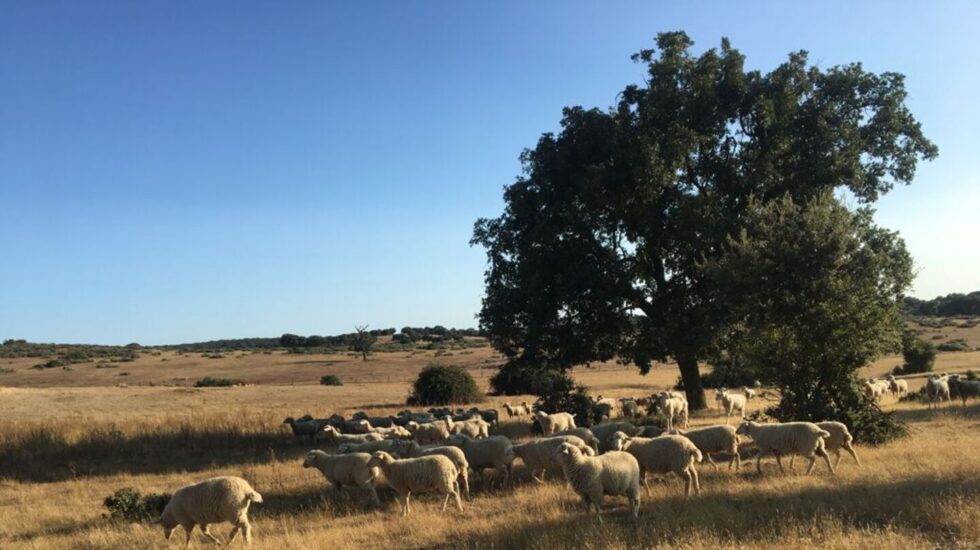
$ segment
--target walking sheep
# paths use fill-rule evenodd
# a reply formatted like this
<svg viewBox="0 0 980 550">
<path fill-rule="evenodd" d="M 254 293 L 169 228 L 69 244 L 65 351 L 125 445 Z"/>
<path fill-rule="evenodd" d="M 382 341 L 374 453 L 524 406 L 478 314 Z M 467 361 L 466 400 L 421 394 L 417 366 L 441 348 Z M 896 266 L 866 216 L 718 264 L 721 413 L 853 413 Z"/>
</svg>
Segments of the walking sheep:
<svg viewBox="0 0 980 550">
<path fill-rule="evenodd" d="M 186 547 L 190 546 L 191 533 L 195 525 L 200 525 L 203 534 L 214 543 L 221 544 L 220 540 L 210 533 L 209 524 L 228 522 L 234 524 L 226 544 L 230 544 L 241 530 L 246 544 L 251 544 L 251 529 L 247 515 L 250 503 L 263 503 L 262 496 L 252 488 L 246 480 L 238 477 L 225 476 L 212 478 L 201 482 L 183 487 L 175 492 L 162 513 L 153 523 L 163 526 L 165 537 L 168 541 L 177 525 L 182 526 L 186 534 Z"/>
<path fill-rule="evenodd" d="M 980 398 L 980 381 L 962 380 L 959 375 L 950 375 L 948 381 L 949 389 L 962 399 L 963 406 L 966 407 L 966 401 L 968 397 Z"/>
<path fill-rule="evenodd" d="M 363 453 L 372 454 L 377 451 L 382 450 L 387 452 L 391 452 L 398 447 L 401 440 L 397 440 L 385 439 L 387 440 L 373 441 L 362 443 L 344 443 L 337 446 L 337 454 Z"/>
<path fill-rule="evenodd" d="M 729 422 L 730 418 L 735 411 L 738 411 L 741 419 L 745 418 L 747 399 L 744 394 L 729 393 L 725 388 L 716 390 L 716 401 L 719 402 L 726 414 L 726 424 Z"/>
<path fill-rule="evenodd" d="M 628 453 L 615 451 L 594 457 L 586 456 L 574 445 L 563 443 L 559 448 L 558 457 L 562 464 L 564 474 L 572 488 L 582 498 L 587 510 L 594 511 L 600 523 L 602 523 L 600 508 L 603 495 L 625 495 L 629 500 L 630 512 L 634 520 L 638 518 L 640 502 L 640 467 L 636 459 Z"/>
<path fill-rule="evenodd" d="M 552 435 L 558 432 L 575 428 L 576 426 L 574 418 L 570 413 L 560 412 L 549 414 L 543 411 L 538 410 L 534 414 L 545 436 Z"/>
<path fill-rule="evenodd" d="M 374 432 L 361 434 L 341 434 L 335 427 L 327 425 L 323 427 L 320 433 L 329 441 L 336 445 L 348 443 L 353 444 L 359 444 L 374 441 L 379 441 L 383 439 L 383 435 Z"/>
<path fill-rule="evenodd" d="M 415 441 L 399 441 L 395 453 L 391 453 L 403 458 L 416 458 L 421 456 L 440 455 L 445 456 L 451 460 L 458 470 L 458 480 L 464 496 L 466 499 L 470 499 L 470 490 L 468 481 L 469 475 L 469 465 L 466 459 L 465 454 L 460 448 L 448 445 L 441 445 L 419 446 Z"/>
<path fill-rule="evenodd" d="M 579 427 L 574 428 L 553 433 L 550 437 L 559 436 L 576 436 L 583 440 L 587 445 L 593 449 L 594 454 L 598 454 L 600 442 L 598 439 L 589 428 Z"/>
<path fill-rule="evenodd" d="M 515 455 L 511 441 L 506 436 L 493 436 L 481 439 L 473 439 L 463 434 L 457 434 L 449 437 L 446 442 L 462 450 L 470 467 L 479 474 L 482 482 L 484 470 L 492 468 L 502 475 L 504 485 L 509 484 Z"/>
<path fill-rule="evenodd" d="M 650 487 L 646 479 L 646 473 L 666 474 L 672 472 L 685 480 L 685 495 L 689 497 L 693 486 L 697 495 L 701 494 L 698 475 L 694 465 L 702 460 L 702 454 L 690 440 L 682 436 L 666 435 L 653 438 L 630 437 L 620 431 L 613 435 L 612 441 L 614 449 L 627 452 L 636 458 L 640 468 L 640 479 L 650 494 Z"/>
<path fill-rule="evenodd" d="M 798 454 L 809 459 L 807 475 L 811 473 L 815 463 L 815 455 L 821 456 L 825 461 L 831 473 L 835 472 L 825 448 L 824 438 L 828 438 L 831 434 L 827 431 L 810 422 L 793 422 L 777 424 L 762 424 L 750 421 L 745 421 L 736 429 L 737 434 L 751 436 L 757 448 L 756 457 L 757 472 L 761 474 L 761 457 L 769 452 L 775 455 L 781 472 L 785 473 L 781 460 L 782 455 Z"/>
<path fill-rule="evenodd" d="M 406 427 L 412 434 L 415 441 L 422 445 L 442 443 L 450 434 L 447 424 L 444 421 L 439 420 L 422 424 L 413 421 L 409 422 Z"/>
<path fill-rule="evenodd" d="M 291 417 L 287 417 L 282 423 L 289 425 L 293 433 L 296 438 L 301 438 L 310 437 L 311 444 L 315 444 L 317 435 L 320 433 L 321 425 L 311 418 L 308 420 L 301 419 L 297 420 Z"/>
<path fill-rule="evenodd" d="M 684 436 L 688 439 L 701 451 L 703 458 L 717 470 L 717 466 L 711 458 L 711 453 L 723 452 L 730 454 L 729 469 L 734 465 L 737 472 L 740 468 L 739 438 L 736 432 L 736 428 L 726 424 L 694 429 L 686 431 L 678 430 L 672 430 L 671 434 Z"/>
<path fill-rule="evenodd" d="M 522 402 L 522 404 L 517 406 L 512 406 L 508 403 L 504 403 L 503 407 L 508 414 L 508 417 L 511 418 L 529 415 L 530 413 L 530 406 L 526 402 Z"/>
<path fill-rule="evenodd" d="M 830 434 L 829 437 L 824 438 L 824 448 L 827 453 L 834 452 L 835 456 L 834 468 L 838 468 L 842 457 L 840 450 L 844 449 L 851 455 L 857 465 L 860 466 L 860 462 L 852 445 L 853 437 L 850 433 L 846 425 L 840 422 L 832 421 L 826 421 L 824 422 L 818 422 L 816 425 Z M 795 461 L 795 454 L 791 458 L 791 469 Z"/>
<path fill-rule="evenodd" d="M 437 492 L 446 496 L 441 511 L 446 510 L 450 497 L 455 497 L 458 510 L 463 511 L 457 480 L 458 472 L 451 460 L 443 455 L 435 455 L 403 459 L 396 459 L 390 454 L 383 451 L 378 451 L 371 455 L 368 465 L 372 467 L 379 467 L 383 472 L 388 483 L 404 500 L 402 515 L 407 516 L 410 511 L 410 497 L 412 493 Z"/>
<path fill-rule="evenodd" d="M 587 443 L 577 436 L 567 435 L 565 436 L 551 436 L 538 439 L 533 439 L 523 443 L 513 445 L 513 451 L 516 457 L 520 458 L 530 472 L 532 478 L 542 484 L 548 470 L 562 470 L 562 465 L 556 456 L 561 445 L 567 443 L 579 448 L 585 454 L 590 456 L 594 455 L 594 450 Z M 540 478 L 535 474 L 540 471 Z"/>
<path fill-rule="evenodd" d="M 669 392 L 663 392 L 657 396 L 657 404 L 663 413 L 667 420 L 667 430 L 674 429 L 673 423 L 675 418 L 683 420 L 683 427 L 687 429 L 688 423 L 688 403 L 687 401 Z"/>
<path fill-rule="evenodd" d="M 495 425 L 499 422 L 499 413 L 497 409 L 487 409 L 481 410 L 477 407 L 473 407 L 467 412 L 471 413 L 478 414 L 484 421 L 492 426 Z"/>
<path fill-rule="evenodd" d="M 472 438 L 484 438 L 489 436 L 489 432 L 490 424 L 483 420 L 479 415 L 464 421 L 455 422 L 451 416 L 447 415 L 444 419 L 450 434 L 462 433 Z"/>
<path fill-rule="evenodd" d="M 891 393 L 892 393 L 893 397 L 897 399 L 908 393 L 908 383 L 904 380 L 896 379 L 893 375 L 889 375 L 887 379 Z"/>
<path fill-rule="evenodd" d="M 344 486 L 351 486 L 366 490 L 371 494 L 372 504 L 376 506 L 380 505 L 376 490 L 373 484 L 376 477 L 376 471 L 369 464 L 371 455 L 364 453 L 356 453 L 331 455 L 319 450 L 312 450 L 306 454 L 303 464 L 303 468 L 315 468 L 320 471 L 328 483 L 332 484 L 337 491 L 341 491 Z"/>
<path fill-rule="evenodd" d="M 947 402 L 951 401 L 950 394 L 949 379 L 947 375 L 938 376 L 936 375 L 930 375 L 927 380 L 925 388 L 929 403 L 929 408 L 938 408 L 944 398 Z"/>
</svg>

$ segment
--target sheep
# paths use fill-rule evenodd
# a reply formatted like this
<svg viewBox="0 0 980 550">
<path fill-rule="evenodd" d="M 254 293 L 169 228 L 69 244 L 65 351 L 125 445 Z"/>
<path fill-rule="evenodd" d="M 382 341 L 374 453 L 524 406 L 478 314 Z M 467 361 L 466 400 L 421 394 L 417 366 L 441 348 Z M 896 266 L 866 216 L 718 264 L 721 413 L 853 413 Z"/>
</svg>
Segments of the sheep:
<svg viewBox="0 0 980 550">
<path fill-rule="evenodd" d="M 649 437 L 647 438 L 657 437 L 665 433 L 664 429 L 658 426 L 654 425 L 649 425 L 640 427 L 636 435 L 642 437 Z"/>
<path fill-rule="evenodd" d="M 637 460 L 628 453 L 616 451 L 593 457 L 585 456 L 578 447 L 564 442 L 558 450 L 557 456 L 562 465 L 563 473 L 574 491 L 581 497 L 588 511 L 594 511 L 599 522 L 602 523 L 600 506 L 603 495 L 626 495 L 629 500 L 630 512 L 635 522 L 638 518 L 640 503 L 640 480 L 641 470 Z"/>
<path fill-rule="evenodd" d="M 463 433 L 473 438 L 484 438 L 489 436 L 489 429 L 490 425 L 479 416 L 458 422 L 454 421 L 453 417 L 446 415 L 445 422 L 450 434 Z"/>
<path fill-rule="evenodd" d="M 498 410 L 494 409 L 487 409 L 481 410 L 477 407 L 473 407 L 467 412 L 477 414 L 486 422 L 492 426 L 497 424 L 499 421 L 499 414 Z"/>
<path fill-rule="evenodd" d="M 416 413 L 406 409 L 398 413 L 398 414 L 393 420 L 394 423 L 399 426 L 406 427 L 409 422 L 414 421 L 417 423 L 422 424 L 434 421 L 436 418 L 430 413 L 424 412 L 420 413 Z"/>
<path fill-rule="evenodd" d="M 445 456 L 439 455 L 424 456 L 416 458 L 396 459 L 388 452 L 378 451 L 371 455 L 368 465 L 372 467 L 378 467 L 383 471 L 388 484 L 405 499 L 401 514 L 406 517 L 410 511 L 410 497 L 412 492 L 436 492 L 446 495 L 441 511 L 446 510 L 450 497 L 455 497 L 458 510 L 463 511 L 457 480 L 458 472 L 452 461 Z"/>
<path fill-rule="evenodd" d="M 386 440 L 374 441 L 359 443 L 343 443 L 337 446 L 337 453 L 341 454 L 358 453 L 362 453 L 371 454 L 379 450 L 391 452 L 398 447 L 399 440 L 387 439 Z"/>
<path fill-rule="evenodd" d="M 560 436 L 567 436 L 569 435 L 578 437 L 584 441 L 588 446 L 592 448 L 595 453 L 598 454 L 600 442 L 590 429 L 582 427 L 572 428 L 573 429 L 564 430 L 551 434 L 551 437 Z"/>
<path fill-rule="evenodd" d="M 653 438 L 631 437 L 622 432 L 616 432 L 612 438 L 613 448 L 617 451 L 624 451 L 635 457 L 640 467 L 640 479 L 650 494 L 651 490 L 646 478 L 646 473 L 664 474 L 672 472 L 685 480 L 685 495 L 689 497 L 693 486 L 697 495 L 701 495 L 698 475 L 694 465 L 702 460 L 702 454 L 692 441 L 682 436 L 674 435 L 665 435 Z"/>
<path fill-rule="evenodd" d="M 378 427 L 373 429 L 373 432 L 379 434 L 386 439 L 412 439 L 412 433 L 402 426 L 395 425 L 391 427 Z"/>
<path fill-rule="evenodd" d="M 717 466 L 709 454 L 721 452 L 730 454 L 729 469 L 734 465 L 736 471 L 740 470 L 739 438 L 734 427 L 726 424 L 704 427 L 686 431 L 673 429 L 670 433 L 674 435 L 681 435 L 692 441 L 702 454 L 703 458 L 717 470 Z"/>
<path fill-rule="evenodd" d="M 634 417 L 639 416 L 640 411 L 638 402 L 631 398 L 625 398 L 620 400 L 620 404 L 624 417 Z"/>
<path fill-rule="evenodd" d="M 376 470 L 369 465 L 371 455 L 364 453 L 356 453 L 331 455 L 319 450 L 311 450 L 304 456 L 303 468 L 315 468 L 321 472 L 325 479 L 339 491 L 345 486 L 352 486 L 368 490 L 371 495 L 371 501 L 374 506 L 380 505 L 377 493 L 373 483 L 377 476 Z"/>
<path fill-rule="evenodd" d="M 289 425 L 293 433 L 296 438 L 310 437 L 312 444 L 315 444 L 317 435 L 320 431 L 321 427 L 311 416 L 307 421 L 306 417 L 297 420 L 291 417 L 287 417 L 282 423 Z"/>
<path fill-rule="evenodd" d="M 930 375 L 927 380 L 925 388 L 929 401 L 929 408 L 938 408 L 944 398 L 947 402 L 951 401 L 950 394 L 950 390 L 948 376 L 944 375 L 940 376 L 934 375 Z"/>
<path fill-rule="evenodd" d="M 515 456 L 520 458 L 530 472 L 532 478 L 542 484 L 548 470 L 562 470 L 561 464 L 557 459 L 557 452 L 562 444 L 566 443 L 576 446 L 585 454 L 590 456 L 594 455 L 594 450 L 587 443 L 577 436 L 568 435 L 564 436 L 551 436 L 532 440 L 519 444 L 512 445 Z M 536 475 L 538 471 L 542 472 L 540 478 Z"/>
<path fill-rule="evenodd" d="M 442 443 L 450 434 L 447 424 L 443 421 L 438 420 L 428 423 L 420 424 L 414 421 L 409 422 L 406 427 L 412 434 L 414 440 L 421 445 Z"/>
<path fill-rule="evenodd" d="M 866 380 L 864 384 L 864 391 L 867 396 L 875 400 L 879 400 L 888 390 L 889 386 L 888 382 L 875 379 Z"/>
<path fill-rule="evenodd" d="M 377 428 L 391 428 L 394 424 L 392 417 L 388 416 L 378 416 L 372 417 L 361 411 L 352 414 L 352 420 L 356 421 L 361 420 L 367 420 L 372 427 Z"/>
<path fill-rule="evenodd" d="M 591 427 L 590 430 L 595 436 L 599 442 L 597 451 L 601 453 L 612 449 L 610 440 L 612 435 L 618 431 L 621 431 L 631 436 L 638 434 L 639 429 L 631 423 L 626 421 L 620 421 L 618 422 L 611 422 L 598 424 Z"/>
<path fill-rule="evenodd" d="M 770 452 L 775 455 L 781 472 L 785 473 L 781 460 L 782 454 L 799 454 L 809 459 L 807 475 L 811 473 L 815 463 L 815 455 L 821 456 L 825 461 L 831 473 L 836 473 L 825 449 L 824 439 L 829 438 L 831 434 L 827 431 L 810 422 L 795 422 L 772 424 L 762 424 L 750 421 L 743 421 L 735 432 L 740 435 L 746 435 L 752 438 L 757 448 L 756 459 L 757 472 L 761 474 L 761 459 L 763 455 Z"/>
<path fill-rule="evenodd" d="M 730 393 L 723 388 L 716 391 L 716 400 L 722 407 L 726 415 L 726 425 L 730 420 L 731 415 L 737 410 L 741 419 L 745 418 L 747 399 L 743 394 Z"/>
<path fill-rule="evenodd" d="M 530 413 L 530 407 L 526 401 L 521 403 L 521 405 L 516 406 L 512 406 L 508 403 L 504 403 L 503 407 L 508 414 L 508 417 L 511 418 L 529 415 Z"/>
<path fill-rule="evenodd" d="M 685 399 L 681 399 L 669 392 L 663 392 L 657 396 L 657 405 L 662 411 L 667 420 L 667 429 L 673 429 L 673 422 L 675 417 L 682 419 L 684 428 L 688 427 L 688 403 Z"/>
<path fill-rule="evenodd" d="M 908 393 L 908 381 L 896 379 L 893 374 L 887 377 L 889 388 L 894 398 L 899 398 Z"/>
<path fill-rule="evenodd" d="M 460 448 L 454 446 L 442 445 L 419 446 L 415 441 L 398 441 L 396 447 L 395 452 L 392 453 L 404 458 L 414 458 L 422 456 L 437 455 L 443 455 L 450 459 L 456 467 L 458 471 L 458 481 L 462 489 L 466 499 L 470 499 L 470 491 L 468 479 L 469 464 L 466 459 L 465 454 Z"/>
<path fill-rule="evenodd" d="M 211 478 L 195 484 L 184 486 L 175 492 L 159 517 L 153 522 L 162 526 L 165 538 L 169 540 L 177 525 L 182 526 L 186 534 L 186 547 L 190 547 L 191 535 L 194 525 L 199 525 L 204 535 L 218 545 L 222 542 L 209 532 L 209 524 L 228 522 L 233 524 L 227 544 L 231 543 L 241 530 L 246 544 L 251 544 L 251 529 L 247 515 L 250 503 L 263 503 L 262 496 L 252 488 L 246 480 L 231 475 Z"/>
<path fill-rule="evenodd" d="M 456 434 L 451 436 L 446 440 L 447 444 L 460 448 L 464 453 L 469 466 L 483 478 L 484 469 L 492 468 L 503 475 L 503 484 L 508 485 L 510 480 L 515 456 L 511 441 L 506 436 L 493 436 L 481 439 L 473 439 L 464 434 Z"/>
<path fill-rule="evenodd" d="M 557 432 L 575 428 L 576 426 L 574 418 L 570 413 L 563 412 L 559 412 L 551 414 L 539 410 L 534 413 L 535 418 L 537 419 L 544 435 L 552 435 Z"/>
<path fill-rule="evenodd" d="M 373 432 L 362 434 L 342 434 L 333 426 L 323 426 L 320 433 L 324 435 L 327 440 L 331 441 L 334 445 L 338 445 L 346 443 L 352 443 L 356 444 L 365 443 L 371 441 L 379 441 L 383 439 L 381 435 Z"/>
<path fill-rule="evenodd" d="M 746 386 L 743 386 L 742 391 L 746 398 L 746 400 L 750 400 L 756 397 L 757 394 L 755 390 Z"/>
<path fill-rule="evenodd" d="M 835 452 L 835 458 L 834 467 L 838 468 L 842 457 L 840 449 L 846 450 L 853 458 L 856 464 L 860 467 L 860 462 L 852 445 L 853 437 L 850 433 L 846 425 L 840 422 L 832 421 L 826 421 L 815 423 L 818 427 L 830 433 L 830 436 L 824 439 L 824 448 L 826 452 Z M 792 469 L 795 462 L 795 455 L 792 455 L 790 464 Z"/>
<path fill-rule="evenodd" d="M 599 411 L 600 418 L 612 418 L 617 409 L 617 401 L 612 398 L 605 398 L 600 394 L 594 401 L 594 406 L 597 411 Z"/>
<path fill-rule="evenodd" d="M 962 380 L 959 375 L 950 375 L 948 381 L 949 389 L 961 398 L 964 408 L 966 405 L 966 401 L 968 397 L 980 397 L 980 381 Z"/>
</svg>

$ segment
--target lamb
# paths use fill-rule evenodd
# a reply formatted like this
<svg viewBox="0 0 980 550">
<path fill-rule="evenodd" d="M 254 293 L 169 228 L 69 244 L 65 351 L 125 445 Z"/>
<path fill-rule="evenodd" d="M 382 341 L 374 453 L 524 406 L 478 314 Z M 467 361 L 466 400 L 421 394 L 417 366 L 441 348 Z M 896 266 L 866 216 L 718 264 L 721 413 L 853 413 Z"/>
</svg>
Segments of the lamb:
<svg viewBox="0 0 980 550">
<path fill-rule="evenodd" d="M 728 423 L 731 416 L 737 409 L 741 419 L 745 418 L 747 399 L 743 394 L 730 393 L 723 388 L 716 391 L 716 401 L 719 402 L 726 414 L 726 424 Z"/>
<path fill-rule="evenodd" d="M 663 392 L 657 396 L 657 403 L 667 420 L 667 429 L 673 429 L 673 423 L 675 417 L 683 420 L 683 427 L 687 429 L 688 423 L 688 403 L 686 399 L 682 399 L 671 393 L 667 392 Z"/>
<path fill-rule="evenodd" d="M 940 376 L 934 375 L 930 375 L 927 380 L 925 388 L 929 401 L 929 408 L 938 408 L 944 398 L 947 402 L 951 401 L 950 396 L 949 377 L 945 375 Z"/>
<path fill-rule="evenodd" d="M 457 447 L 444 445 L 420 446 L 415 441 L 398 441 L 396 447 L 394 454 L 404 458 L 416 458 L 421 456 L 438 455 L 443 455 L 450 459 L 456 467 L 458 471 L 458 481 L 462 489 L 466 499 L 470 499 L 470 490 L 468 480 L 469 465 L 466 459 L 465 454 L 461 449 Z"/>
<path fill-rule="evenodd" d="M 458 510 L 463 511 L 457 480 L 458 472 L 452 461 L 445 456 L 439 455 L 424 456 L 416 458 L 396 459 L 390 454 L 383 451 L 378 451 L 371 455 L 368 465 L 372 467 L 378 467 L 383 471 L 388 484 L 405 499 L 401 515 L 406 516 L 410 513 L 410 497 L 412 493 L 435 492 L 446 495 L 441 511 L 446 510 L 450 497 L 455 497 Z"/>
<path fill-rule="evenodd" d="M 420 424 L 414 421 L 410 421 L 405 427 L 413 434 L 413 439 L 421 445 L 442 443 L 450 434 L 447 424 L 443 421 L 435 421 L 428 423 Z"/>
<path fill-rule="evenodd" d="M 451 416 L 447 415 L 445 418 L 445 422 L 450 434 L 462 433 L 473 438 L 484 438 L 489 436 L 489 429 L 490 425 L 479 416 L 455 423 Z"/>
<path fill-rule="evenodd" d="M 896 379 L 893 374 L 887 377 L 888 386 L 894 398 L 899 398 L 908 393 L 908 381 Z"/>
<path fill-rule="evenodd" d="M 535 418 L 537 419 L 544 435 L 552 435 L 557 432 L 571 429 L 576 427 L 574 417 L 569 413 L 563 412 L 559 412 L 551 414 L 539 410 L 534 413 Z"/>
<path fill-rule="evenodd" d="M 856 464 L 860 467 L 860 462 L 852 445 L 853 437 L 850 433 L 846 425 L 840 422 L 833 421 L 817 422 L 818 427 L 830 433 L 830 436 L 824 439 L 824 448 L 828 453 L 832 451 L 835 453 L 835 458 L 834 467 L 837 468 L 842 458 L 840 449 L 846 450 L 853 458 Z M 791 459 L 791 469 L 795 461 L 795 454 Z"/>
<path fill-rule="evenodd" d="M 508 486 L 515 456 L 511 441 L 506 436 L 492 436 L 481 439 L 473 439 L 464 434 L 456 434 L 449 437 L 445 442 L 461 449 L 464 453 L 469 466 L 483 478 L 484 469 L 493 468 L 503 476 L 503 484 Z"/>
<path fill-rule="evenodd" d="M 673 472 L 686 481 L 685 495 L 690 497 L 692 485 L 697 495 L 701 495 L 698 475 L 694 465 L 702 460 L 702 454 L 692 441 L 682 436 L 674 435 L 665 435 L 654 438 L 631 437 L 622 432 L 616 432 L 612 439 L 614 450 L 627 452 L 636 458 L 640 468 L 640 479 L 650 494 L 650 488 L 646 478 L 646 472 L 661 474 Z"/>
<path fill-rule="evenodd" d="M 625 452 L 615 451 L 594 457 L 585 456 L 578 447 L 564 442 L 560 447 L 557 455 L 562 465 L 563 473 L 574 491 L 581 496 L 588 511 L 594 511 L 601 524 L 600 506 L 603 495 L 626 495 L 629 500 L 630 512 L 635 522 L 638 517 L 640 504 L 640 467 L 636 458 Z"/>
<path fill-rule="evenodd" d="M 619 431 L 623 432 L 631 436 L 639 434 L 639 429 L 631 423 L 626 421 L 620 421 L 618 422 L 611 422 L 594 425 L 590 429 L 599 442 L 597 451 L 601 453 L 612 449 L 611 442 L 612 435 Z"/>
<path fill-rule="evenodd" d="M 358 444 L 373 441 L 379 441 L 383 439 L 381 435 L 373 432 L 362 434 L 342 434 L 334 427 L 329 425 L 323 427 L 320 432 L 330 441 L 335 445 L 350 443 Z"/>
<path fill-rule="evenodd" d="M 379 450 L 391 452 L 398 447 L 399 440 L 385 439 L 387 440 L 374 441 L 359 443 L 344 443 L 337 446 L 337 453 L 341 454 L 358 453 L 362 453 L 371 454 Z"/>
<path fill-rule="evenodd" d="M 951 375 L 948 380 L 949 389 L 961 398 L 964 408 L 966 405 L 966 401 L 968 397 L 980 397 L 980 381 L 962 380 L 959 375 Z"/>
<path fill-rule="evenodd" d="M 376 470 L 369 465 L 371 455 L 364 453 L 356 453 L 331 455 L 319 450 L 313 450 L 308 452 L 304 458 L 303 468 L 315 468 L 321 472 L 325 479 L 339 491 L 345 486 L 352 486 L 368 490 L 371 495 L 372 504 L 376 506 L 380 505 L 376 490 L 373 484 L 377 476 Z"/>
<path fill-rule="evenodd" d="M 827 431 L 810 422 L 795 422 L 771 424 L 762 424 L 750 421 L 744 421 L 735 432 L 740 435 L 746 435 L 752 438 L 757 448 L 756 457 L 757 472 L 761 474 L 761 458 L 764 454 L 771 453 L 775 455 L 781 471 L 785 473 L 780 457 L 785 454 L 799 454 L 809 459 L 807 475 L 811 473 L 815 463 L 815 455 L 821 456 L 825 461 L 831 473 L 835 472 L 825 448 L 824 438 L 829 438 L 831 434 Z"/>
<path fill-rule="evenodd" d="M 315 444 L 317 435 L 320 431 L 321 427 L 311 416 L 309 420 L 302 419 L 298 420 L 288 416 L 283 422 L 283 424 L 288 424 L 296 438 L 310 437 L 312 444 Z"/>
<path fill-rule="evenodd" d="M 468 412 L 471 413 L 478 414 L 484 421 L 492 426 L 497 424 L 499 420 L 499 412 L 495 409 L 489 409 L 481 410 L 476 407 L 472 407 Z"/>
<path fill-rule="evenodd" d="M 508 403 L 504 403 L 503 407 L 508 414 L 508 417 L 511 418 L 529 415 L 530 413 L 530 407 L 525 400 L 521 405 L 516 406 L 512 406 Z"/>
<path fill-rule="evenodd" d="M 512 445 L 515 456 L 521 459 L 535 481 L 542 483 L 548 470 L 561 470 L 562 466 L 556 455 L 561 445 L 567 443 L 579 448 L 585 454 L 590 456 L 594 455 L 594 450 L 587 443 L 577 436 L 568 435 L 564 436 L 553 436 L 532 440 L 519 444 Z M 542 473 L 540 479 L 535 473 L 539 471 Z"/>
<path fill-rule="evenodd" d="M 699 428 L 687 431 L 677 430 L 670 431 L 674 435 L 681 435 L 692 441 L 702 454 L 703 458 L 717 470 L 717 466 L 709 454 L 721 452 L 730 454 L 729 469 L 734 465 L 737 472 L 740 468 L 739 439 L 735 428 L 727 424 Z"/>
<path fill-rule="evenodd" d="M 750 400 L 756 397 L 756 395 L 757 395 L 755 390 L 746 386 L 743 386 L 742 390 L 747 400 Z"/>
<path fill-rule="evenodd" d="M 248 482 L 242 478 L 230 476 L 223 476 L 213 478 L 178 489 L 173 495 L 160 516 L 153 522 L 163 527 L 165 538 L 169 540 L 177 525 L 183 526 L 186 536 L 186 547 L 190 546 L 191 534 L 195 525 L 199 525 L 204 535 L 213 542 L 221 544 L 220 540 L 210 533 L 209 524 L 228 522 L 233 524 L 227 544 L 231 543 L 241 530 L 246 544 L 251 544 L 251 529 L 247 515 L 250 503 L 263 503 L 262 496 L 252 488 Z"/>
<path fill-rule="evenodd" d="M 596 455 L 599 453 L 599 448 L 600 442 L 590 429 L 582 427 L 573 428 L 551 434 L 551 437 L 558 436 L 567 436 L 569 435 L 578 437 L 584 441 L 588 446 L 592 448 Z"/>
</svg>

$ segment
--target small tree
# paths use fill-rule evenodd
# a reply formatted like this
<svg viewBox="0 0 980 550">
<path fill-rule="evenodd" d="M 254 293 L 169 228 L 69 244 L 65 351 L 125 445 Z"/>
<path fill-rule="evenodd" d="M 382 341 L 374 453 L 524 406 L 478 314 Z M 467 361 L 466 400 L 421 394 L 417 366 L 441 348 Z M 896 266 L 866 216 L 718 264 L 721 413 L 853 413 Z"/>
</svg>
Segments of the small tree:
<svg viewBox="0 0 980 550">
<path fill-rule="evenodd" d="M 413 392 L 408 399 L 408 404 L 427 406 L 471 403 L 483 401 L 484 397 L 480 392 L 474 379 L 463 367 L 454 365 L 430 365 L 422 370 L 413 385 Z"/>
<path fill-rule="evenodd" d="M 377 342 L 377 337 L 368 331 L 368 325 L 362 326 L 355 326 L 355 333 L 350 346 L 351 349 L 360 353 L 363 361 L 366 361 L 368 356 L 371 352 L 373 345 Z"/>
<path fill-rule="evenodd" d="M 903 332 L 902 343 L 902 352 L 904 360 L 904 365 L 893 370 L 895 374 L 908 374 L 928 372 L 932 371 L 937 350 L 935 346 L 920 339 L 914 331 L 907 329 Z"/>
</svg>

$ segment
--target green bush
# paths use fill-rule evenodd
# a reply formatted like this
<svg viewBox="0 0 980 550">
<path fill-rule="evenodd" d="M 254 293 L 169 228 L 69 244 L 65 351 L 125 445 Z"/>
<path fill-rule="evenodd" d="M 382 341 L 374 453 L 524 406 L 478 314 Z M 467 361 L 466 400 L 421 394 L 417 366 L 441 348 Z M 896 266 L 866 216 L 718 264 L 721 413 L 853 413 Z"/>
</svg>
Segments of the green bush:
<svg viewBox="0 0 980 550">
<path fill-rule="evenodd" d="M 199 380 L 194 383 L 194 387 L 228 387 L 242 384 L 240 380 L 221 378 L 216 378 L 208 376 Z"/>
<path fill-rule="evenodd" d="M 979 377 L 980 378 L 976 372 L 972 370 L 969 370 L 965 375 L 966 380 L 973 381 L 977 381 Z"/>
<path fill-rule="evenodd" d="M 937 351 L 947 352 L 972 351 L 969 345 L 964 339 L 956 339 L 941 344 L 937 346 Z"/>
<path fill-rule="evenodd" d="M 546 368 L 538 365 L 533 365 L 521 360 L 512 360 L 503 365 L 490 380 L 490 385 L 493 395 L 523 395 L 528 394 L 540 396 L 570 392 L 575 384 L 562 370 Z"/>
<path fill-rule="evenodd" d="M 421 406 L 461 404 L 483 401 L 484 397 L 480 392 L 475 381 L 470 373 L 460 366 L 454 365 L 429 365 L 422 370 L 413 384 L 413 391 L 408 400 L 408 405 Z"/>
<path fill-rule="evenodd" d="M 134 522 L 149 522 L 160 516 L 170 499 L 171 494 L 149 494 L 144 496 L 136 489 L 129 487 L 125 487 L 115 491 L 111 496 L 104 498 L 103 505 L 108 509 L 109 514 L 103 516 L 110 519 Z"/>
<path fill-rule="evenodd" d="M 893 373 L 897 375 L 930 372 L 932 371 L 936 353 L 936 347 L 931 344 L 920 339 L 914 332 L 908 330 L 903 334 L 902 341 L 902 352 L 904 360 L 904 365 L 894 368 Z"/>
<path fill-rule="evenodd" d="M 321 385 L 330 386 L 343 386 L 342 382 L 338 376 L 330 374 L 332 375 L 325 375 L 321 377 L 320 382 Z"/>
</svg>

